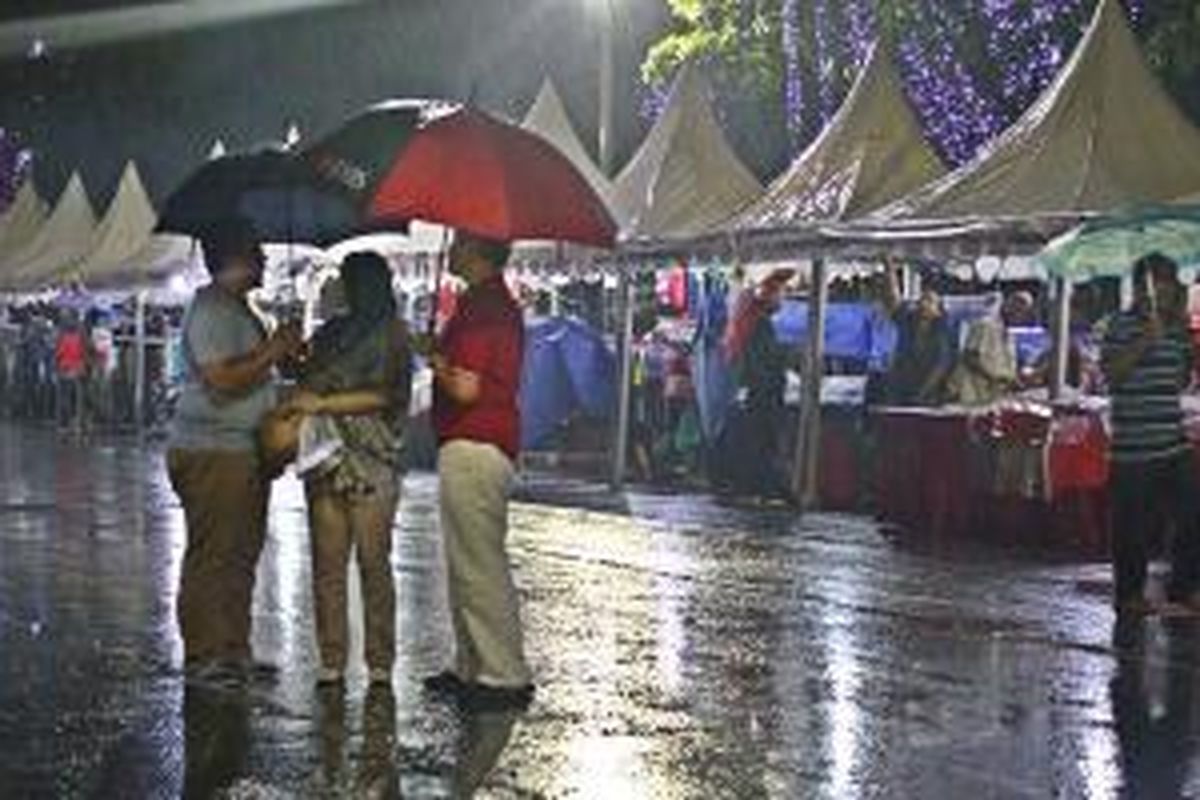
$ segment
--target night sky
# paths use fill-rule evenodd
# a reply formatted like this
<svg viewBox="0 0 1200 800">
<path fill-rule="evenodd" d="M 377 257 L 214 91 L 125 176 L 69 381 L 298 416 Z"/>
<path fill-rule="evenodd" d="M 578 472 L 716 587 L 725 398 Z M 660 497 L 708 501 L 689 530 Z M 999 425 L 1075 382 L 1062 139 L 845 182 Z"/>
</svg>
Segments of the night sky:
<svg viewBox="0 0 1200 800">
<path fill-rule="evenodd" d="M 125 160 L 136 158 L 152 195 L 159 198 L 204 157 L 218 136 L 233 150 L 282 138 L 289 123 L 296 122 L 305 137 L 317 135 L 357 109 L 386 97 L 433 96 L 469 99 L 490 110 L 520 117 L 532 100 L 545 73 L 554 78 L 585 141 L 594 143 L 599 42 L 590 0 L 397 0 L 355 3 L 80 48 L 48 40 L 46 57 L 11 56 L 0 59 L 0 123 L 39 151 L 35 177 L 44 197 L 54 199 L 73 167 L 81 170 L 98 214 L 109 199 Z M 636 146 L 644 130 L 638 115 L 638 68 L 646 47 L 667 18 L 662 0 L 614 0 L 618 5 L 617 118 L 618 165 Z M 89 1 L 3 0 L 0 33 L 16 31 L 33 45 L 48 15 L 135 5 Z M 81 16 L 82 29 L 101 18 Z"/>
</svg>

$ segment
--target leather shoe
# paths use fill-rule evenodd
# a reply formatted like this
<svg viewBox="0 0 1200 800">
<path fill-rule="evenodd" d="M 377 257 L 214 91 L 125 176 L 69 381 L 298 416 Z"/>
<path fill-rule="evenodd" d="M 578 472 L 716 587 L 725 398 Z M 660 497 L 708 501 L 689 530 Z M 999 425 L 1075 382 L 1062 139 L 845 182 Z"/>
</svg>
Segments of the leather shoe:
<svg viewBox="0 0 1200 800">
<path fill-rule="evenodd" d="M 472 682 L 460 696 L 460 702 L 467 710 L 487 711 L 526 710 L 532 702 L 536 690 L 532 684 L 514 687 L 491 686 Z"/>
<path fill-rule="evenodd" d="M 427 677 L 423 682 L 424 689 L 432 694 L 447 695 L 459 695 L 467 690 L 468 684 L 452 670 L 445 670 L 437 674 Z"/>
</svg>

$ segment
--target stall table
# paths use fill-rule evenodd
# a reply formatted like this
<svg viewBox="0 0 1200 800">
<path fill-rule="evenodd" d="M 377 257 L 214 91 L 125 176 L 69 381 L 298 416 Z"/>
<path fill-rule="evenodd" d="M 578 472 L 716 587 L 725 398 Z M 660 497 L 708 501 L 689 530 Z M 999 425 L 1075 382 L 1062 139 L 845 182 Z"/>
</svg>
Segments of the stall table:
<svg viewBox="0 0 1200 800">
<path fill-rule="evenodd" d="M 961 408 L 910 408 L 884 407 L 871 410 L 871 424 L 877 449 L 875 485 L 879 516 L 910 534 L 948 541 L 971 537 L 1058 550 L 1089 557 L 1104 557 L 1109 543 L 1108 438 L 1103 411 L 1093 408 L 1021 409 L 983 411 Z M 1188 433 L 1194 443 L 1200 444 L 1200 414 L 1186 414 Z M 1196 451 L 1198 478 L 1200 483 L 1200 446 Z"/>
</svg>

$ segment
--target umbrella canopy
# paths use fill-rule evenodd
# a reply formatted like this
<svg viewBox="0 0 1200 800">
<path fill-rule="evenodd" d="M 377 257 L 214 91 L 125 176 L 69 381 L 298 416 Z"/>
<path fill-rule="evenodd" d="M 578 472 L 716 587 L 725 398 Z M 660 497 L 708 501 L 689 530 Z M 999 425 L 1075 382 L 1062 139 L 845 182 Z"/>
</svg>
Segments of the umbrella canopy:
<svg viewBox="0 0 1200 800">
<path fill-rule="evenodd" d="M 231 216 L 239 216 L 251 220 L 264 241 L 327 244 L 338 241 L 360 230 L 357 209 L 344 195 L 322 181 L 304 162 L 285 150 L 266 149 L 253 152 L 225 155 L 210 159 L 189 176 L 167 198 L 156 231 L 201 236 L 216 223 Z"/>
<path fill-rule="evenodd" d="M 543 138 L 474 109 L 433 101 L 391 101 L 365 110 L 302 155 L 326 181 L 334 184 L 357 203 L 364 221 L 373 228 L 420 220 L 450 226 L 498 240 L 540 239 L 565 241 L 610 248 L 617 229 L 603 201 L 569 160 Z"/>
<path fill-rule="evenodd" d="M 1200 266 L 1200 204 L 1156 207 L 1090 221 L 1054 240 L 1036 258 L 1051 274 L 1075 281 L 1084 281 L 1095 277 L 1120 276 L 1129 273 L 1139 258 L 1152 252 L 1160 252 L 1184 266 Z"/>
</svg>

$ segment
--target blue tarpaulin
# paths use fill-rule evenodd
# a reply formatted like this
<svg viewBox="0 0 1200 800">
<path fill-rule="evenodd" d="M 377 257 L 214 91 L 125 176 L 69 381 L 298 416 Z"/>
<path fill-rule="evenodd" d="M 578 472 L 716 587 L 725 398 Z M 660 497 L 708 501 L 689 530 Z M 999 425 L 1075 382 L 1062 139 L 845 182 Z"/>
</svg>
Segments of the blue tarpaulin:
<svg viewBox="0 0 1200 800">
<path fill-rule="evenodd" d="M 598 332 L 582 321 L 571 318 L 552 318 L 527 322 L 524 363 L 519 401 L 522 421 L 522 448 L 536 447 L 576 413 L 599 419 L 608 418 L 615 410 L 617 374 L 615 357 Z"/>
<path fill-rule="evenodd" d="M 1049 331 L 1042 327 L 1012 328 L 1011 333 L 1015 341 L 1018 364 L 1023 367 L 1030 366 L 1051 349 L 1052 341 Z"/>
<path fill-rule="evenodd" d="M 867 360 L 871 370 L 883 370 L 889 364 L 896 345 L 897 328 L 878 306 L 866 303 L 830 303 L 826 326 L 826 356 Z M 996 302 L 995 297 L 975 295 L 945 298 L 947 316 L 954 342 L 958 341 L 962 328 L 987 314 Z M 786 301 L 773 318 L 776 333 L 782 343 L 798 347 L 807 339 L 808 307 L 806 301 Z M 1012 328 L 1020 366 L 1028 366 L 1050 349 L 1050 334 L 1043 327 Z"/>
<path fill-rule="evenodd" d="M 830 303 L 827 310 L 825 340 L 825 355 L 836 358 L 851 358 L 873 363 L 878 360 L 882 363 L 886 362 L 895 343 L 894 327 L 872 303 Z M 785 301 L 772 319 L 779 342 L 790 347 L 798 347 L 808 339 L 808 301 Z"/>
<path fill-rule="evenodd" d="M 709 442 L 716 442 L 723 432 L 736 392 L 736 387 L 733 372 L 725 359 L 721 345 L 728 318 L 725 294 L 721 292 L 705 293 L 700 304 L 692 361 L 693 381 L 696 393 L 697 409 L 703 438 Z"/>
</svg>

